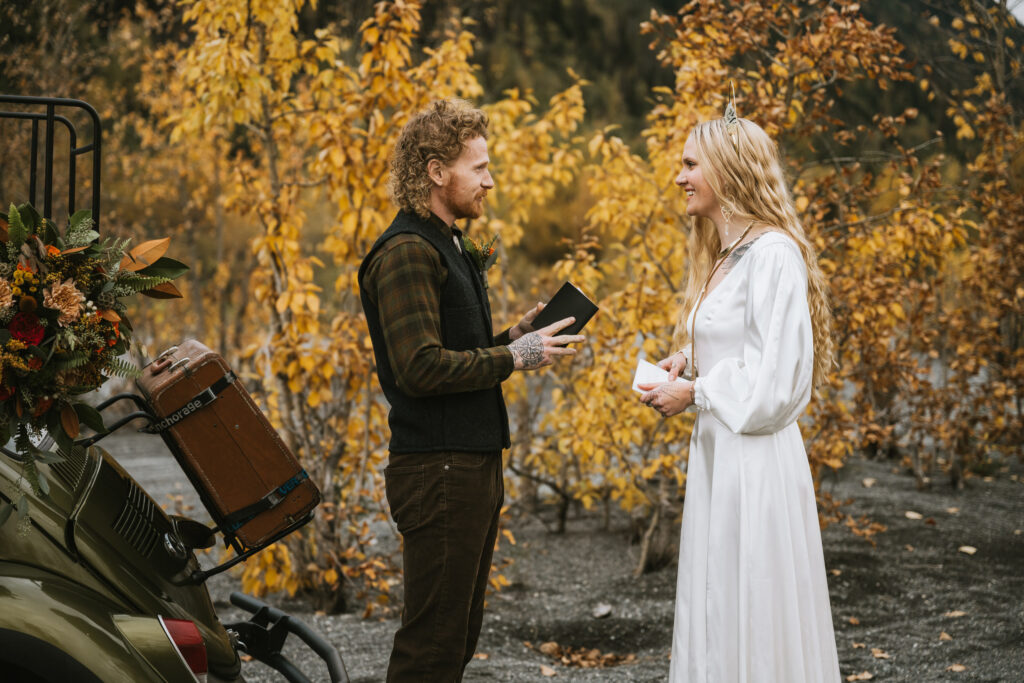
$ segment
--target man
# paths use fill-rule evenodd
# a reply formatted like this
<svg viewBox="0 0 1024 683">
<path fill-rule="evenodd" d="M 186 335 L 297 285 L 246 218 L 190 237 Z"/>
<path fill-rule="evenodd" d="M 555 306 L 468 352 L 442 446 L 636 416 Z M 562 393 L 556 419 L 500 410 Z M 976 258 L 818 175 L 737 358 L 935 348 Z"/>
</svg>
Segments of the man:
<svg viewBox="0 0 1024 683">
<path fill-rule="evenodd" d="M 514 327 L 494 337 L 488 299 L 480 270 L 463 248 L 455 220 L 482 216 L 484 196 L 495 185 L 488 170 L 486 114 L 458 101 L 438 101 L 412 119 L 401 132 L 391 163 L 390 191 L 401 210 L 364 259 L 359 272 L 361 299 L 374 349 L 379 380 L 390 405 L 390 458 L 385 473 L 386 495 L 403 542 L 405 605 L 388 666 L 388 683 L 459 682 L 475 650 L 482 620 L 483 603 L 503 498 L 502 449 L 510 446 L 508 419 L 500 385 L 514 370 L 535 370 L 576 352 L 564 344 L 583 341 L 583 336 L 555 334 L 573 321 L 569 318 L 534 332 L 530 323 L 543 306 L 537 305 Z"/>
</svg>

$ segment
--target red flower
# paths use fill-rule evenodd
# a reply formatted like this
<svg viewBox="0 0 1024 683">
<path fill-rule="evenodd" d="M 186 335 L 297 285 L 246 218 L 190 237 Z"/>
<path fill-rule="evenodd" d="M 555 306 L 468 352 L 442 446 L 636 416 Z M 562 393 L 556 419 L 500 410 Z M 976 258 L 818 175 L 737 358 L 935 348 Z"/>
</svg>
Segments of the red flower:
<svg viewBox="0 0 1024 683">
<path fill-rule="evenodd" d="M 0 385 L 0 401 L 5 401 L 10 398 L 14 395 L 14 388 Z"/>
<path fill-rule="evenodd" d="M 28 361 L 28 365 L 31 370 L 37 370 L 43 366 L 43 361 L 40 357 L 32 356 Z"/>
<path fill-rule="evenodd" d="M 13 318 L 8 327 L 12 337 L 29 345 L 37 345 L 43 340 L 45 333 L 45 329 L 39 322 L 38 316 L 33 313 L 25 312 L 19 312 Z"/>
<path fill-rule="evenodd" d="M 42 399 L 37 403 L 33 412 L 33 417 L 39 417 L 46 413 L 50 408 L 53 404 L 53 400 L 48 398 Z"/>
</svg>

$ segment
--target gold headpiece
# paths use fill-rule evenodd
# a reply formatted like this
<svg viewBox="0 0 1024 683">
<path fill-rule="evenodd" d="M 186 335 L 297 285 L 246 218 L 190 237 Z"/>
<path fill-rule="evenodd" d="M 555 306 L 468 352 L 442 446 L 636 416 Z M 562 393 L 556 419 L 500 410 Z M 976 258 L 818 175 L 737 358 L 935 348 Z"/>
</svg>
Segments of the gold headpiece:
<svg viewBox="0 0 1024 683">
<path fill-rule="evenodd" d="M 735 92 L 734 83 L 731 82 L 732 92 L 732 96 L 730 101 L 727 105 L 724 116 L 725 123 L 727 132 L 732 141 L 734 148 L 738 155 L 738 133 L 739 125 L 735 107 Z"/>
</svg>

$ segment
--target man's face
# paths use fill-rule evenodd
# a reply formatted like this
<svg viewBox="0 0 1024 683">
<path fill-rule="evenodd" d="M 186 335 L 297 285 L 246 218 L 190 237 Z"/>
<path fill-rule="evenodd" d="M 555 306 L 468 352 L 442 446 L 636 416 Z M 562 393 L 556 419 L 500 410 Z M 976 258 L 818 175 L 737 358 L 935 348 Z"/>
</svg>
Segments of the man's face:
<svg viewBox="0 0 1024 683">
<path fill-rule="evenodd" d="M 445 168 L 445 181 L 441 188 L 441 199 L 455 219 L 480 217 L 483 212 L 483 200 L 488 190 L 495 186 L 488 169 L 489 161 L 486 138 L 477 137 L 468 141 L 459 157 Z"/>
</svg>

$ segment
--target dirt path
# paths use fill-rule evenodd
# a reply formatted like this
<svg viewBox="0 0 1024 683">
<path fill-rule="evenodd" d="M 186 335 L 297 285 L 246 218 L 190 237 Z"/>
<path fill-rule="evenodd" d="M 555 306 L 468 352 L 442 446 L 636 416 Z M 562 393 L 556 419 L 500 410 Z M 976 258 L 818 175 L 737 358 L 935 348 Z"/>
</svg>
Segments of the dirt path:
<svg viewBox="0 0 1024 683">
<path fill-rule="evenodd" d="M 841 669 L 844 679 L 867 671 L 873 681 L 929 682 L 934 681 L 1024 681 L 1024 468 L 1017 464 L 991 481 L 973 477 L 961 493 L 940 485 L 928 492 L 916 491 L 911 476 L 893 471 L 891 463 L 854 459 L 823 487 L 839 498 L 856 498 L 847 510 L 856 515 L 866 515 L 888 526 L 874 548 L 837 524 L 823 534 Z M 544 681 L 542 666 L 550 667 L 559 681 L 663 681 L 667 677 L 673 610 L 675 566 L 634 579 L 629 574 L 637 556 L 624 531 L 599 532 L 597 519 L 573 519 L 565 536 L 550 535 L 537 521 L 513 527 L 519 544 L 504 551 L 514 562 L 505 572 L 512 585 L 490 599 L 477 659 L 467 669 L 466 681 Z M 362 620 L 353 615 L 316 616 L 300 603 L 273 598 L 273 602 L 314 625 L 339 647 L 353 682 L 382 682 L 396 620 Z M 544 642 L 636 657 L 631 663 L 607 669 L 570 669 L 523 643 L 537 647 Z M 138 442 L 121 451 L 122 462 L 144 479 L 161 473 L 153 486 L 174 488 L 164 466 L 142 456 Z M 227 605 L 227 594 L 238 587 L 233 579 L 223 578 L 210 587 L 225 620 L 239 616 Z M 251 662 L 244 673 L 251 682 L 282 680 L 261 665 Z M 289 649 L 307 672 L 317 672 L 316 663 L 299 648 Z M 610 615 L 596 619 L 591 613 L 602 602 L 611 607 Z M 962 545 L 977 548 L 973 556 L 958 550 Z M 867 477 L 877 482 L 868 489 L 862 484 Z"/>
</svg>

